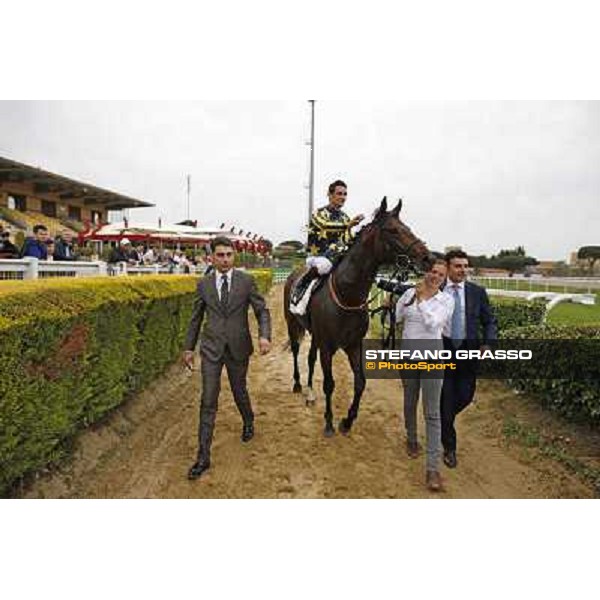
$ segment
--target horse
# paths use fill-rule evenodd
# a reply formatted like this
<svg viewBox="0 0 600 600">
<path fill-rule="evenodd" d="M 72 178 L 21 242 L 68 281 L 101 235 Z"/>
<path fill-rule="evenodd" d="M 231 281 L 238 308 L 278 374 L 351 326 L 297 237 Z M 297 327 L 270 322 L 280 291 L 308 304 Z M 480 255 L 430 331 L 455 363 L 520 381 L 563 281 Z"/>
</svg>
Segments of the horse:
<svg viewBox="0 0 600 600">
<path fill-rule="evenodd" d="M 325 397 L 325 422 L 324 435 L 329 438 L 335 434 L 333 423 L 332 398 L 335 386 L 332 370 L 333 355 L 341 348 L 346 354 L 354 376 L 354 396 L 346 417 L 341 420 L 338 427 L 341 434 L 348 435 L 358 414 L 360 402 L 367 381 L 362 368 L 361 343 L 369 328 L 368 297 L 379 267 L 384 264 L 391 264 L 401 255 L 407 255 L 421 270 L 427 270 L 432 263 L 433 257 L 427 247 L 399 218 L 402 205 L 402 198 L 391 211 L 387 212 L 387 197 L 384 197 L 371 222 L 358 233 L 346 254 L 314 292 L 308 307 L 309 319 L 292 314 L 289 309 L 291 294 L 295 284 L 305 269 L 299 269 L 290 274 L 284 286 L 284 312 L 288 330 L 289 344 L 294 358 L 294 393 L 302 392 L 298 362 L 299 345 L 307 330 L 312 334 L 311 345 L 308 358 L 308 373 L 309 403 L 315 403 L 312 388 L 314 369 L 318 350 L 323 374 L 323 390 Z"/>
</svg>

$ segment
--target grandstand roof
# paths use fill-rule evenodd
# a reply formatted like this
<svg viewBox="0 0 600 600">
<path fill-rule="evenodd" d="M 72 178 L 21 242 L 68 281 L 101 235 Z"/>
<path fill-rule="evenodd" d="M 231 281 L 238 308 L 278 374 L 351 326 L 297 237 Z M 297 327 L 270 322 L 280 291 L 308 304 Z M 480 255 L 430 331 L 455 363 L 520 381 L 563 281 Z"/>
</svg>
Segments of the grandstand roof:
<svg viewBox="0 0 600 600">
<path fill-rule="evenodd" d="M 104 225 L 96 229 L 90 230 L 81 234 L 82 239 L 100 241 L 116 241 L 124 238 L 137 242 L 150 240 L 189 244 L 203 244 L 222 234 L 232 240 L 238 249 L 246 249 L 253 252 L 263 252 L 266 248 L 262 239 L 257 240 L 243 235 L 238 235 L 213 226 L 195 227 L 180 225 L 167 225 L 158 227 L 149 223 L 131 223 L 123 221 Z"/>
<path fill-rule="evenodd" d="M 0 156 L 0 182 L 5 182 L 33 183 L 35 193 L 54 193 L 59 195 L 60 199 L 65 201 L 74 200 L 81 202 L 85 205 L 100 205 L 109 210 L 120 210 L 125 208 L 146 207 L 152 207 L 152 204 L 95 186 L 46 171 L 39 168 L 17 162 Z"/>
</svg>

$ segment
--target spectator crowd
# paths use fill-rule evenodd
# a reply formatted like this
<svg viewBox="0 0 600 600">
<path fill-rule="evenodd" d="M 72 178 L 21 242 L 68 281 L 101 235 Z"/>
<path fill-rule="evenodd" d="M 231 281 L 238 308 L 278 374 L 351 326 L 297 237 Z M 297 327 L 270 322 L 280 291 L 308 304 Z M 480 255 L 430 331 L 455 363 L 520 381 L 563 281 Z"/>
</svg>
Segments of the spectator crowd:
<svg viewBox="0 0 600 600">
<path fill-rule="evenodd" d="M 212 269 L 212 259 L 209 245 L 193 255 L 182 250 L 165 248 L 161 245 L 149 243 L 140 243 L 133 245 L 129 239 L 124 238 L 108 251 L 106 258 L 111 273 L 116 273 L 119 264 L 124 263 L 129 266 L 157 266 L 168 269 L 171 273 L 177 271 L 188 273 L 194 272 L 205 273 Z M 52 238 L 46 226 L 40 224 L 33 226 L 33 235 L 26 238 L 21 248 L 11 240 L 13 233 L 0 224 L 0 259 L 17 259 L 31 257 L 46 261 L 75 261 L 82 260 L 82 250 L 74 239 L 73 233 L 65 228 L 56 237 Z"/>
<path fill-rule="evenodd" d="M 204 256 L 200 255 L 188 256 L 181 250 L 177 249 L 174 250 L 157 246 L 140 244 L 134 246 L 129 239 L 123 238 L 110 252 L 107 262 L 111 265 L 122 263 L 132 266 L 152 266 L 167 267 L 171 273 L 177 268 L 184 273 L 189 273 L 193 270 L 204 272 L 210 267 L 211 261 L 210 252 L 205 249 Z"/>
<path fill-rule="evenodd" d="M 21 248 L 17 247 L 11 239 L 11 233 L 0 224 L 0 259 L 16 259 L 28 257 L 38 258 L 39 260 L 74 261 L 79 259 L 78 250 L 74 241 L 72 232 L 66 229 L 54 238 L 50 237 L 48 230 L 44 225 L 36 225 L 33 229 L 33 237 L 28 237 Z"/>
</svg>

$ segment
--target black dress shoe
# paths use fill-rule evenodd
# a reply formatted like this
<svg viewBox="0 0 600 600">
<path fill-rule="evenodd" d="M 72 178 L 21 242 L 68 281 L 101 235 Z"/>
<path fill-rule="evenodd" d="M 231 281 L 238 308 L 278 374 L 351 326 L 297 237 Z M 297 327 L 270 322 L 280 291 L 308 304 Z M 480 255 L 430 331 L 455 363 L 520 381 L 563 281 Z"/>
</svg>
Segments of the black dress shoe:
<svg viewBox="0 0 600 600">
<path fill-rule="evenodd" d="M 247 423 L 249 424 L 244 424 L 241 439 L 242 442 L 247 442 L 249 441 L 253 438 L 254 434 L 254 428 L 253 423 Z"/>
<path fill-rule="evenodd" d="M 449 468 L 453 468 L 452 469 L 457 467 L 457 463 L 456 452 L 454 451 L 447 451 L 449 452 L 444 452 L 443 461 L 445 465 Z"/>
<path fill-rule="evenodd" d="M 203 461 L 203 462 L 198 461 L 191 467 L 188 473 L 188 479 L 193 480 L 198 479 L 204 472 L 208 470 L 210 466 L 210 462 Z"/>
</svg>

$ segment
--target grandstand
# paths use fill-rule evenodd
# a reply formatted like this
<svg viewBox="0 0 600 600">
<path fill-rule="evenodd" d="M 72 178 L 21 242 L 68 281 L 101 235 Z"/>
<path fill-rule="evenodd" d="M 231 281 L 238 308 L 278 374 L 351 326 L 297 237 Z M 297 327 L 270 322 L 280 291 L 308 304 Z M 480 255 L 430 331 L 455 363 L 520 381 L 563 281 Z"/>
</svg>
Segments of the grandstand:
<svg viewBox="0 0 600 600">
<path fill-rule="evenodd" d="M 22 212 L 9 209 L 5 207 L 0 207 L 0 213 L 11 228 L 23 231 L 27 233 L 31 233 L 35 225 L 40 224 L 45 225 L 48 229 L 51 236 L 55 236 L 65 229 L 69 230 L 76 236 L 77 230 L 69 224 L 58 219 L 50 217 L 38 212 Z"/>
<path fill-rule="evenodd" d="M 78 233 L 88 229 L 90 224 L 99 225 L 108 221 L 108 210 L 120 210 L 125 208 L 150 207 L 152 204 L 40 169 L 5 158 L 0 157 L 0 223 L 6 223 L 10 229 L 30 234 L 35 224 L 44 224 L 53 236 L 65 229 Z"/>
</svg>

